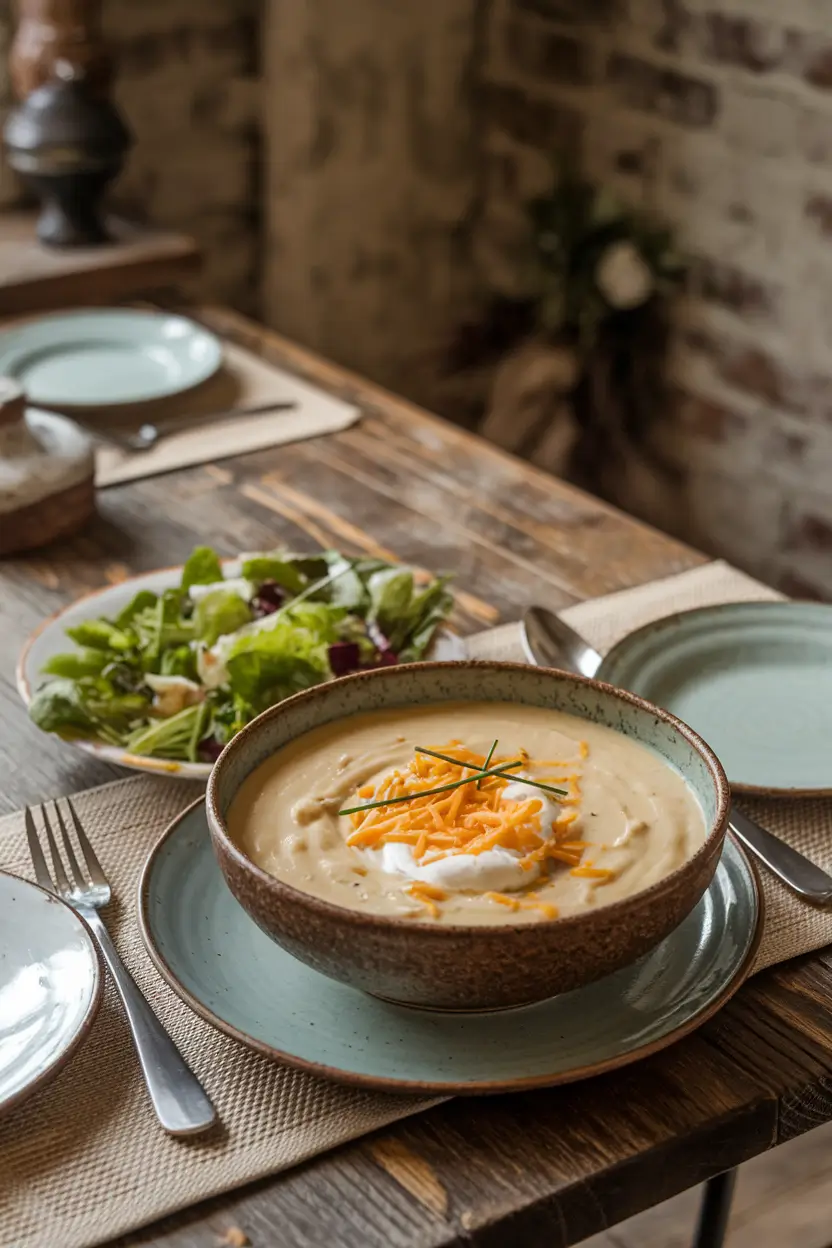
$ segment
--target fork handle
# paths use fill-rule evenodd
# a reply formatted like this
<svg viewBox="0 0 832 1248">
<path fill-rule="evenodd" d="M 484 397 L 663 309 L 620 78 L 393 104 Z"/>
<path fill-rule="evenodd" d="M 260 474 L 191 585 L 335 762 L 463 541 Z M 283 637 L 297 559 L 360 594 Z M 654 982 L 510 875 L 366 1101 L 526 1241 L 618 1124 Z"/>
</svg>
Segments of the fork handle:
<svg viewBox="0 0 832 1248">
<path fill-rule="evenodd" d="M 79 910 L 95 937 L 122 1001 L 152 1105 L 162 1127 L 172 1135 L 192 1135 L 208 1129 L 216 1120 L 216 1111 L 201 1085 L 162 1026 L 119 956 L 103 921 L 95 909 L 78 906 Z"/>
</svg>

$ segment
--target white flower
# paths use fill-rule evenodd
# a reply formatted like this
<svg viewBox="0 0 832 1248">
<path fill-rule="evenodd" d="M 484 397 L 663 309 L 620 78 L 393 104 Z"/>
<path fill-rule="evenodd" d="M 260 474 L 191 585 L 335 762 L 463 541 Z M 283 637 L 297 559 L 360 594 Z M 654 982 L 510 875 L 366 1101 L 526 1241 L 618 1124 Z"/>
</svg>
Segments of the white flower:
<svg viewBox="0 0 832 1248">
<path fill-rule="evenodd" d="M 607 303 L 614 308 L 623 310 L 636 308 L 644 303 L 650 297 L 653 287 L 652 275 L 648 265 L 634 245 L 628 241 L 620 241 L 609 246 L 601 256 L 596 272 L 596 284 Z"/>
</svg>

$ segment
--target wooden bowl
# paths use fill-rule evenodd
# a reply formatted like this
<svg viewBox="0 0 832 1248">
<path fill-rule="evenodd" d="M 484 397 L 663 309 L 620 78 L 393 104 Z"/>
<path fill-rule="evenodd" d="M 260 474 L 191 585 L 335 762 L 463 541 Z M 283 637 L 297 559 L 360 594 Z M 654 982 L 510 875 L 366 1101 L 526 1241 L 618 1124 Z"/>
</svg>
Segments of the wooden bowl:
<svg viewBox="0 0 832 1248">
<path fill-rule="evenodd" d="M 209 781 L 205 803 L 214 849 L 230 890 L 259 926 L 290 953 L 324 974 L 375 995 L 413 1005 L 460 1010 L 498 1009 L 528 1003 L 574 989 L 627 965 L 657 945 L 688 915 L 709 886 L 718 862 L 729 817 L 729 786 L 719 760 L 692 729 L 644 700 L 605 684 L 553 670 L 499 662 L 420 663 L 353 675 L 303 692 L 268 710 L 242 730 L 222 752 Z M 514 925 L 475 926 L 427 924 L 351 910 L 307 894 L 261 870 L 231 841 L 225 817 L 243 781 L 255 768 L 291 740 L 317 727 L 359 712 L 460 701 L 492 701 L 548 707 L 617 729 L 656 751 L 685 776 L 702 805 L 708 830 L 704 844 L 682 866 L 645 891 L 575 916 Z"/>
</svg>

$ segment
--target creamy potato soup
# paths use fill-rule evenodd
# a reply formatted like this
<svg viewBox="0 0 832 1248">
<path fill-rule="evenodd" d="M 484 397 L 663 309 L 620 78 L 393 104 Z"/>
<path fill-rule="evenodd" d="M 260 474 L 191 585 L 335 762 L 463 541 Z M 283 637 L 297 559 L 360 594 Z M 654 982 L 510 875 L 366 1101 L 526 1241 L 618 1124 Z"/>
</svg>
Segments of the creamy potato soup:
<svg viewBox="0 0 832 1248">
<path fill-rule="evenodd" d="M 257 768 L 245 781 L 228 812 L 230 837 L 259 867 L 300 890 L 350 909 L 440 923 L 513 924 L 571 915 L 643 890 L 680 866 L 706 839 L 703 811 L 682 776 L 646 747 L 609 728 L 544 708 L 485 702 L 408 708 L 358 715 L 301 736 Z"/>
</svg>

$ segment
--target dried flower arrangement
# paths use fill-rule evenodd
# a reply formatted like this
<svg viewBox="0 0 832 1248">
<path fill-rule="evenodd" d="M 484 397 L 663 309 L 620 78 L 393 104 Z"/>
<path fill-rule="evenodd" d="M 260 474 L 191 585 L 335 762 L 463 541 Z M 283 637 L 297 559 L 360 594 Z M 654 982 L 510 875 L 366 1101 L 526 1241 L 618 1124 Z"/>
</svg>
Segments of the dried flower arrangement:
<svg viewBox="0 0 832 1248">
<path fill-rule="evenodd" d="M 480 428 L 486 436 L 517 453 L 530 455 L 546 467 L 598 489 L 598 466 L 625 443 L 646 448 L 649 425 L 664 403 L 664 367 L 668 301 L 681 285 L 685 271 L 669 230 L 582 177 L 571 164 L 558 161 L 550 191 L 526 204 L 526 244 L 518 262 L 519 297 L 494 296 L 480 323 L 463 327 L 452 349 L 451 367 L 462 369 L 492 361 L 496 364 L 488 411 Z"/>
</svg>

